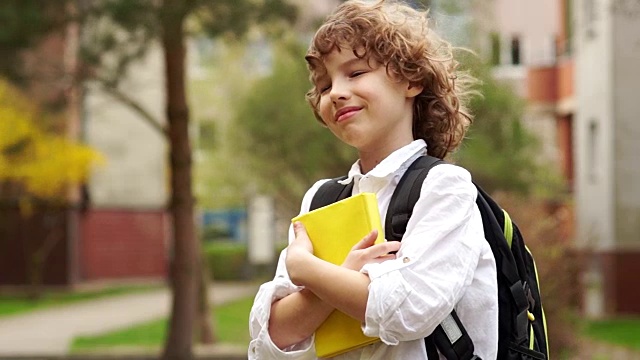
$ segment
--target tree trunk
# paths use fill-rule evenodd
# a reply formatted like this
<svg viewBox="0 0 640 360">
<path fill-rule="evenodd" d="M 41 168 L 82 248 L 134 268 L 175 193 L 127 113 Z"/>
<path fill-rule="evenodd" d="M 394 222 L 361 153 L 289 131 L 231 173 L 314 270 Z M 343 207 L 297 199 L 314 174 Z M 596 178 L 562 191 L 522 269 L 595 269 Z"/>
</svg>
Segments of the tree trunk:
<svg viewBox="0 0 640 360">
<path fill-rule="evenodd" d="M 194 216 L 194 200 L 192 190 L 191 168 L 192 163 L 189 136 L 189 115 L 185 87 L 185 52 L 183 26 L 185 19 L 182 0 L 165 0 L 160 21 L 163 30 L 162 39 L 165 61 L 167 114 L 170 151 L 170 165 L 172 198 L 170 207 L 173 223 L 173 258 L 171 264 L 172 305 L 171 318 L 162 358 L 168 360 L 193 360 L 192 344 L 195 315 L 197 307 L 198 282 L 200 266 L 200 245 L 196 238 Z"/>
<path fill-rule="evenodd" d="M 207 265 L 208 262 L 204 253 L 201 256 L 201 262 L 200 264 L 201 268 L 199 280 L 199 302 L 197 318 L 198 326 L 198 342 L 201 344 L 214 344 L 217 340 L 216 332 L 211 318 L 211 314 L 209 298 L 210 269 Z"/>
<path fill-rule="evenodd" d="M 37 245 L 37 248 L 30 248 L 28 254 L 28 298 L 32 300 L 39 300 L 42 296 L 42 292 L 45 264 L 52 250 L 57 246 L 59 242 L 64 240 L 65 233 L 62 230 L 66 224 L 65 217 L 59 213 L 60 209 L 56 207 L 49 208 L 45 206 L 38 209 L 42 215 L 43 219 L 52 218 L 52 224 L 47 225 L 46 221 L 41 221 L 40 225 L 31 217 L 28 221 L 32 222 L 32 228 L 43 226 L 46 233 L 46 235 L 42 243 Z"/>
</svg>

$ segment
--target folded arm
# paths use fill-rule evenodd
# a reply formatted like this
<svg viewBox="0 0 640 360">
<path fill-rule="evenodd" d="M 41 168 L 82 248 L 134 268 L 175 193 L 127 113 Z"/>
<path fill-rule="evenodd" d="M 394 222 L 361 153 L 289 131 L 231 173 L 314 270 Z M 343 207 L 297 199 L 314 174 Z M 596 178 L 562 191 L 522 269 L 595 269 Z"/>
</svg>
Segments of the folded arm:
<svg viewBox="0 0 640 360">
<path fill-rule="evenodd" d="M 291 294 L 273 303 L 271 307 L 271 315 L 269 319 L 269 333 L 271 338 L 275 345 L 282 349 L 298 343 L 310 337 L 315 331 L 326 319 L 334 309 L 332 306 L 322 301 L 313 293 L 306 288 L 296 293 Z"/>
<path fill-rule="evenodd" d="M 295 285 L 304 286 L 304 290 L 282 299 L 273 304 L 270 321 L 270 334 L 275 344 L 282 348 L 310 337 L 335 308 L 363 322 L 365 317 L 370 281 L 368 276 L 358 271 L 364 264 L 375 262 L 380 262 L 396 257 L 387 253 L 399 249 L 399 243 L 393 242 L 373 245 L 378 233 L 374 230 L 355 246 L 341 267 L 315 257 L 312 253 L 313 249 L 302 224 L 296 223 L 294 227 L 296 238 L 288 247 L 286 263 L 290 278 Z"/>
</svg>

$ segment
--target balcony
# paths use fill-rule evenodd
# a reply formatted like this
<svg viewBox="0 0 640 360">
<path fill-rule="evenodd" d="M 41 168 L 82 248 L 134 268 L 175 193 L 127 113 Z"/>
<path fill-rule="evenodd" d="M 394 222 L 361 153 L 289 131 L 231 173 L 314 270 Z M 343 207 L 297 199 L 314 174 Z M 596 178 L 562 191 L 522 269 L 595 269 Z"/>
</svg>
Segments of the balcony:
<svg viewBox="0 0 640 360">
<path fill-rule="evenodd" d="M 541 104 L 558 103 L 573 96 L 573 59 L 564 59 L 551 66 L 530 66 L 527 70 L 527 85 L 526 98 L 530 103 Z"/>
</svg>

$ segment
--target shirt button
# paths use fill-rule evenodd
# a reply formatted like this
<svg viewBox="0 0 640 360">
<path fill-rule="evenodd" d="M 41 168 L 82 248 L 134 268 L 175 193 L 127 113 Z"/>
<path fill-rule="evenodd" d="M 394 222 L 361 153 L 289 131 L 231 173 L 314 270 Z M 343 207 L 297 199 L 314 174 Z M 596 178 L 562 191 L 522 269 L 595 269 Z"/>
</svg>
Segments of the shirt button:
<svg viewBox="0 0 640 360">
<path fill-rule="evenodd" d="M 403 258 L 403 263 L 407 263 L 410 262 L 410 258 L 406 257 Z"/>
</svg>

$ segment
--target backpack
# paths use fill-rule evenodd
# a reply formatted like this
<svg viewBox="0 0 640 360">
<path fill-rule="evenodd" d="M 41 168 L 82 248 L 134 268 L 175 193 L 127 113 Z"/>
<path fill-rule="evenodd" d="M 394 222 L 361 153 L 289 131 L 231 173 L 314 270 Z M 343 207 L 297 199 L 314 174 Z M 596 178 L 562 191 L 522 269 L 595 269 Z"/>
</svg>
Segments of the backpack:
<svg viewBox="0 0 640 360">
<path fill-rule="evenodd" d="M 498 291 L 499 317 L 498 348 L 497 359 L 512 360 L 548 359 L 549 354 L 547 338 L 546 320 L 541 302 L 536 266 L 532 255 L 524 243 L 522 236 L 517 226 L 490 196 L 475 183 L 478 193 L 476 202 L 481 214 L 485 237 L 489 244 L 496 260 Z M 414 206 L 420 195 L 422 184 L 431 168 L 445 162 L 430 156 L 421 156 L 411 164 L 399 182 L 391 198 L 384 225 L 386 240 L 401 241 Z M 472 341 L 454 310 L 425 340 L 428 359 L 438 359 L 438 351 L 448 360 L 481 359 L 475 355 Z M 331 179 L 320 187 L 311 202 L 310 210 L 318 208 L 351 196 L 353 184 L 343 185 L 337 182 L 347 177 Z"/>
</svg>

